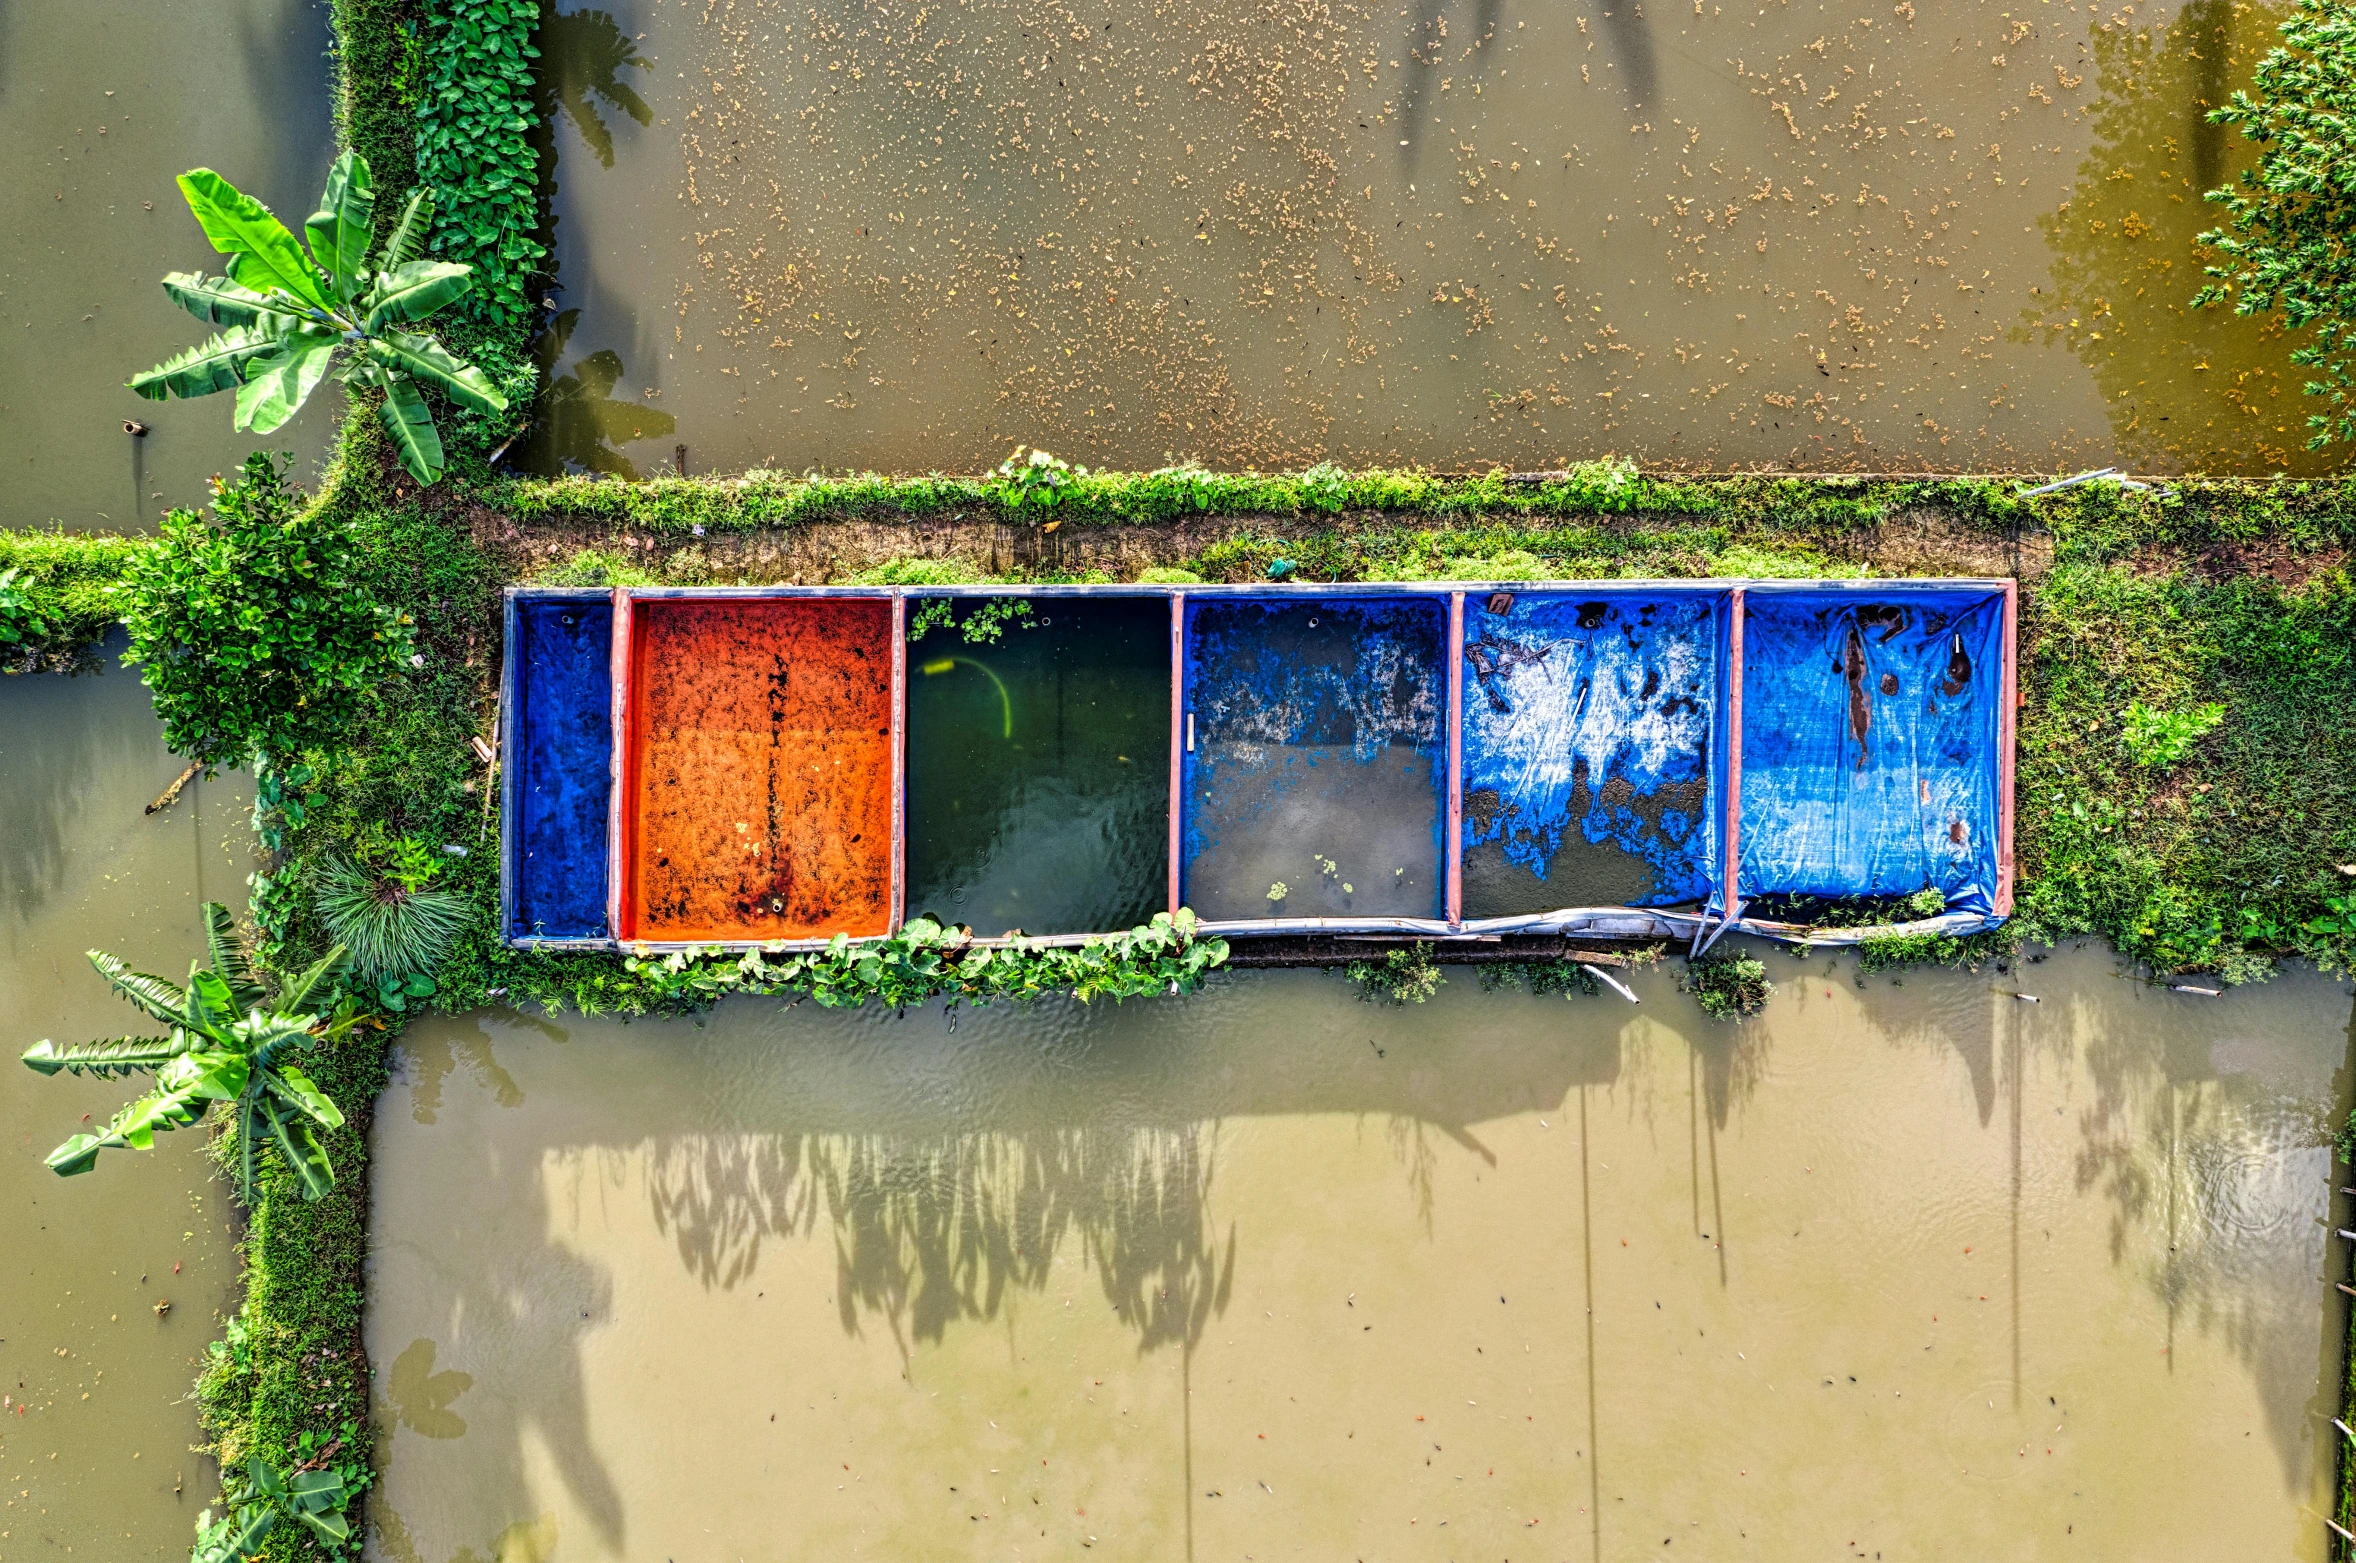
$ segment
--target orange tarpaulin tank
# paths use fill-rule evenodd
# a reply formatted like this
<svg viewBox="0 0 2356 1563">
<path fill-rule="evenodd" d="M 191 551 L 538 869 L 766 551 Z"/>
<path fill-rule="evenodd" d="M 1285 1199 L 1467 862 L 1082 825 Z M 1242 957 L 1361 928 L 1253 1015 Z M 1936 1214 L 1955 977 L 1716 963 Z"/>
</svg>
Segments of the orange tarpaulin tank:
<svg viewBox="0 0 2356 1563">
<path fill-rule="evenodd" d="M 655 941 L 796 939 L 884 935 L 891 926 L 894 810 L 894 603 L 884 598 L 640 598 L 631 611 L 629 775 L 625 779 L 623 938 Z"/>
</svg>

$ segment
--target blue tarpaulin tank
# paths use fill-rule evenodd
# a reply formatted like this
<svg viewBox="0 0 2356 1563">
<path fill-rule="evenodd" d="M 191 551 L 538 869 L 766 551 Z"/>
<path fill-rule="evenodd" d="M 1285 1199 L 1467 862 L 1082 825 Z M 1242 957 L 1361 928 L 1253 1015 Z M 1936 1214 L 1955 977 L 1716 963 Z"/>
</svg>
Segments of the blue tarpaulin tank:
<svg viewBox="0 0 2356 1563">
<path fill-rule="evenodd" d="M 1185 603 L 1184 898 L 1205 919 L 1390 918 L 1436 919 L 1443 916 L 1447 601 L 1437 596 L 1294 598 L 1205 596 Z"/>
<path fill-rule="evenodd" d="M 511 595 L 505 751 L 509 770 L 504 827 L 509 886 L 504 922 L 509 939 L 603 939 L 608 937 L 607 885 L 612 743 L 612 603 L 604 593 L 526 595 Z"/>
<path fill-rule="evenodd" d="M 1570 906 L 1662 906 L 1705 901 L 1719 882 L 1724 766 L 1715 759 L 1729 593 L 1723 586 L 1684 590 L 1655 586 L 1633 589 L 1608 586 L 1472 594 L 1464 607 L 1462 915 L 1469 920 L 1534 913 Z"/>
<path fill-rule="evenodd" d="M 1779 893 L 1832 897 L 1907 895 L 1934 888 L 1958 911 L 1999 912 L 2002 699 L 2005 687 L 2004 596 L 1983 586 L 1911 588 L 1893 583 L 1860 583 L 1854 587 L 1748 587 L 1743 637 L 1738 893 L 1744 898 Z"/>
</svg>

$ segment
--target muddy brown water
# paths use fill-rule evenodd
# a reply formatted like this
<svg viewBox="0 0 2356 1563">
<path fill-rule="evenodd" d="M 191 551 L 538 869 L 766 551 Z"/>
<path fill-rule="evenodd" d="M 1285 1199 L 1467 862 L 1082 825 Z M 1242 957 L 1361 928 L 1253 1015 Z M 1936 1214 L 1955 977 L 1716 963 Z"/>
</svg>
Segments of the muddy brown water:
<svg viewBox="0 0 2356 1563">
<path fill-rule="evenodd" d="M 36 1039 L 85 1040 L 149 1029 L 87 966 L 82 952 L 94 946 L 177 981 L 203 945 L 202 901 L 243 902 L 251 790 L 242 777 L 192 783 L 173 809 L 149 818 L 142 809 L 179 772 L 138 677 L 113 665 L 99 676 L 0 678 L 0 985 L 9 1022 L 0 1042 L 0 1430 L 0 1560 L 78 1556 L 185 1558 L 195 1516 L 216 1492 L 189 1394 L 205 1344 L 217 1337 L 235 1284 L 226 1194 L 210 1174 L 198 1133 L 162 1135 L 153 1153 L 111 1153 L 93 1173 L 62 1181 L 40 1160 L 59 1141 L 137 1095 L 138 1082 L 41 1078 L 15 1060 Z"/>
<path fill-rule="evenodd" d="M 2099 949 L 2078 949 L 2004 976 L 1941 973 L 1855 984 L 1847 963 L 1768 956 L 1781 990 L 1754 1023 L 1712 1026 L 1657 971 L 1635 974 L 1642 1005 L 1485 992 L 1461 971 L 1427 1008 L 1375 1009 L 1317 972 L 1238 974 L 1190 1001 L 890 1018 L 732 1002 L 698 1024 L 555 1020 L 492 1011 L 413 1027 L 378 1119 L 370 1331 L 386 1462 L 372 1544 L 381 1558 L 1093 1557 L 2324 1557 L 2343 1317 L 2326 1268 L 2333 1178 L 2325 1136 L 2350 1099 L 2351 989 L 2307 971 L 2213 1002 L 2137 986 Z"/>
<path fill-rule="evenodd" d="M 222 269 L 173 183 L 181 171 L 207 165 L 261 200 L 294 229 L 312 209 L 334 150 L 330 126 L 327 6 L 315 0 L 219 0 L 199 7 L 99 0 L 67 5 L 0 0 L 0 138 L 22 161 L 0 200 L 0 362 L 8 366 L 0 402 L 9 442 L 0 527 L 149 530 L 168 507 L 204 503 L 208 475 L 229 471 L 255 448 L 295 453 L 298 479 L 310 483 L 331 438 L 342 397 L 328 385 L 290 425 L 266 437 L 235 433 L 230 395 L 159 404 L 137 398 L 123 382 L 210 333 L 166 299 L 158 283 L 166 271 Z M 149 426 L 144 440 L 124 433 L 127 418 Z"/>
<path fill-rule="evenodd" d="M 887 0 L 855 7 L 766 0 L 621 0 L 558 14 L 540 38 L 553 149 L 557 323 L 543 344 L 555 390 L 530 465 L 639 475 L 668 469 L 684 444 L 690 469 L 978 470 L 1023 441 L 1091 465 L 1376 463 L 1539 468 L 1612 451 L 1656 464 L 1880 469 L 2313 471 L 2288 344 L 2266 323 L 2187 309 L 2204 261 L 2192 239 L 2219 217 L 2199 196 L 2244 166 L 2245 144 L 2202 120 L 2273 42 L 2287 4 L 1740 4 L 1550 7 L 1509 0 L 1231 0 L 1111 8 L 1092 0 Z"/>
</svg>

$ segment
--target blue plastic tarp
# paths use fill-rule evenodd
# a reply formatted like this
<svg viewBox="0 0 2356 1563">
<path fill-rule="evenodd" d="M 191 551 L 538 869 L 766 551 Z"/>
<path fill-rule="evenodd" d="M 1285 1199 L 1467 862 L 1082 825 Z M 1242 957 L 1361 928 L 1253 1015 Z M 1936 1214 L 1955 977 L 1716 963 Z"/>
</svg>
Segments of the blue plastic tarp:
<svg viewBox="0 0 2356 1563">
<path fill-rule="evenodd" d="M 594 939 L 607 937 L 608 814 L 611 795 L 612 605 L 602 598 L 520 598 L 516 603 L 514 640 L 507 654 L 517 659 L 509 785 L 515 789 L 511 866 L 513 892 L 506 933 L 512 938 Z"/>
<path fill-rule="evenodd" d="M 1185 683 L 1188 745 L 1183 755 L 1183 868 L 1185 902 L 1206 918 L 1438 918 L 1445 914 L 1444 832 L 1447 603 L 1426 597 L 1189 599 L 1186 606 Z"/>
<path fill-rule="evenodd" d="M 1744 898 L 1780 893 L 1833 897 L 1908 895 L 1930 888 L 1943 893 L 1950 909 L 1992 913 L 1997 884 L 2004 598 L 1983 588 L 1785 589 L 1750 587 L 1744 625 L 1738 890 Z"/>
<path fill-rule="evenodd" d="M 1463 913 L 1474 920 L 1585 905 L 1663 906 L 1705 900 L 1718 884 L 1723 800 L 1722 765 L 1714 765 L 1729 593 L 1723 588 L 1683 592 L 1655 587 L 1639 591 L 1590 588 L 1473 595 L 1466 600 L 1463 701 Z"/>
</svg>

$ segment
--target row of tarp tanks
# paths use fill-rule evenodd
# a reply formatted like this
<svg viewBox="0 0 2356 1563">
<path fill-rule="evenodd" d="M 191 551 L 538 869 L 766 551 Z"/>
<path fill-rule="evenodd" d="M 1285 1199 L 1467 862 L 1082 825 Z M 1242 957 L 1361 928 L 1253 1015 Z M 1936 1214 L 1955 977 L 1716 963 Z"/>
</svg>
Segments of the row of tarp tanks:
<svg viewBox="0 0 2356 1563">
<path fill-rule="evenodd" d="M 502 723 L 504 935 L 514 942 L 744 943 L 885 935 L 903 914 L 926 914 L 986 936 L 1119 930 L 1178 903 L 1221 925 L 1497 929 L 1571 908 L 1680 908 L 1720 917 L 1762 897 L 1910 896 L 1935 889 L 1948 910 L 1997 919 L 2010 909 L 2004 833 L 2010 630 L 2004 582 L 1602 583 L 1438 589 L 1090 589 L 1057 593 L 513 590 Z"/>
</svg>

